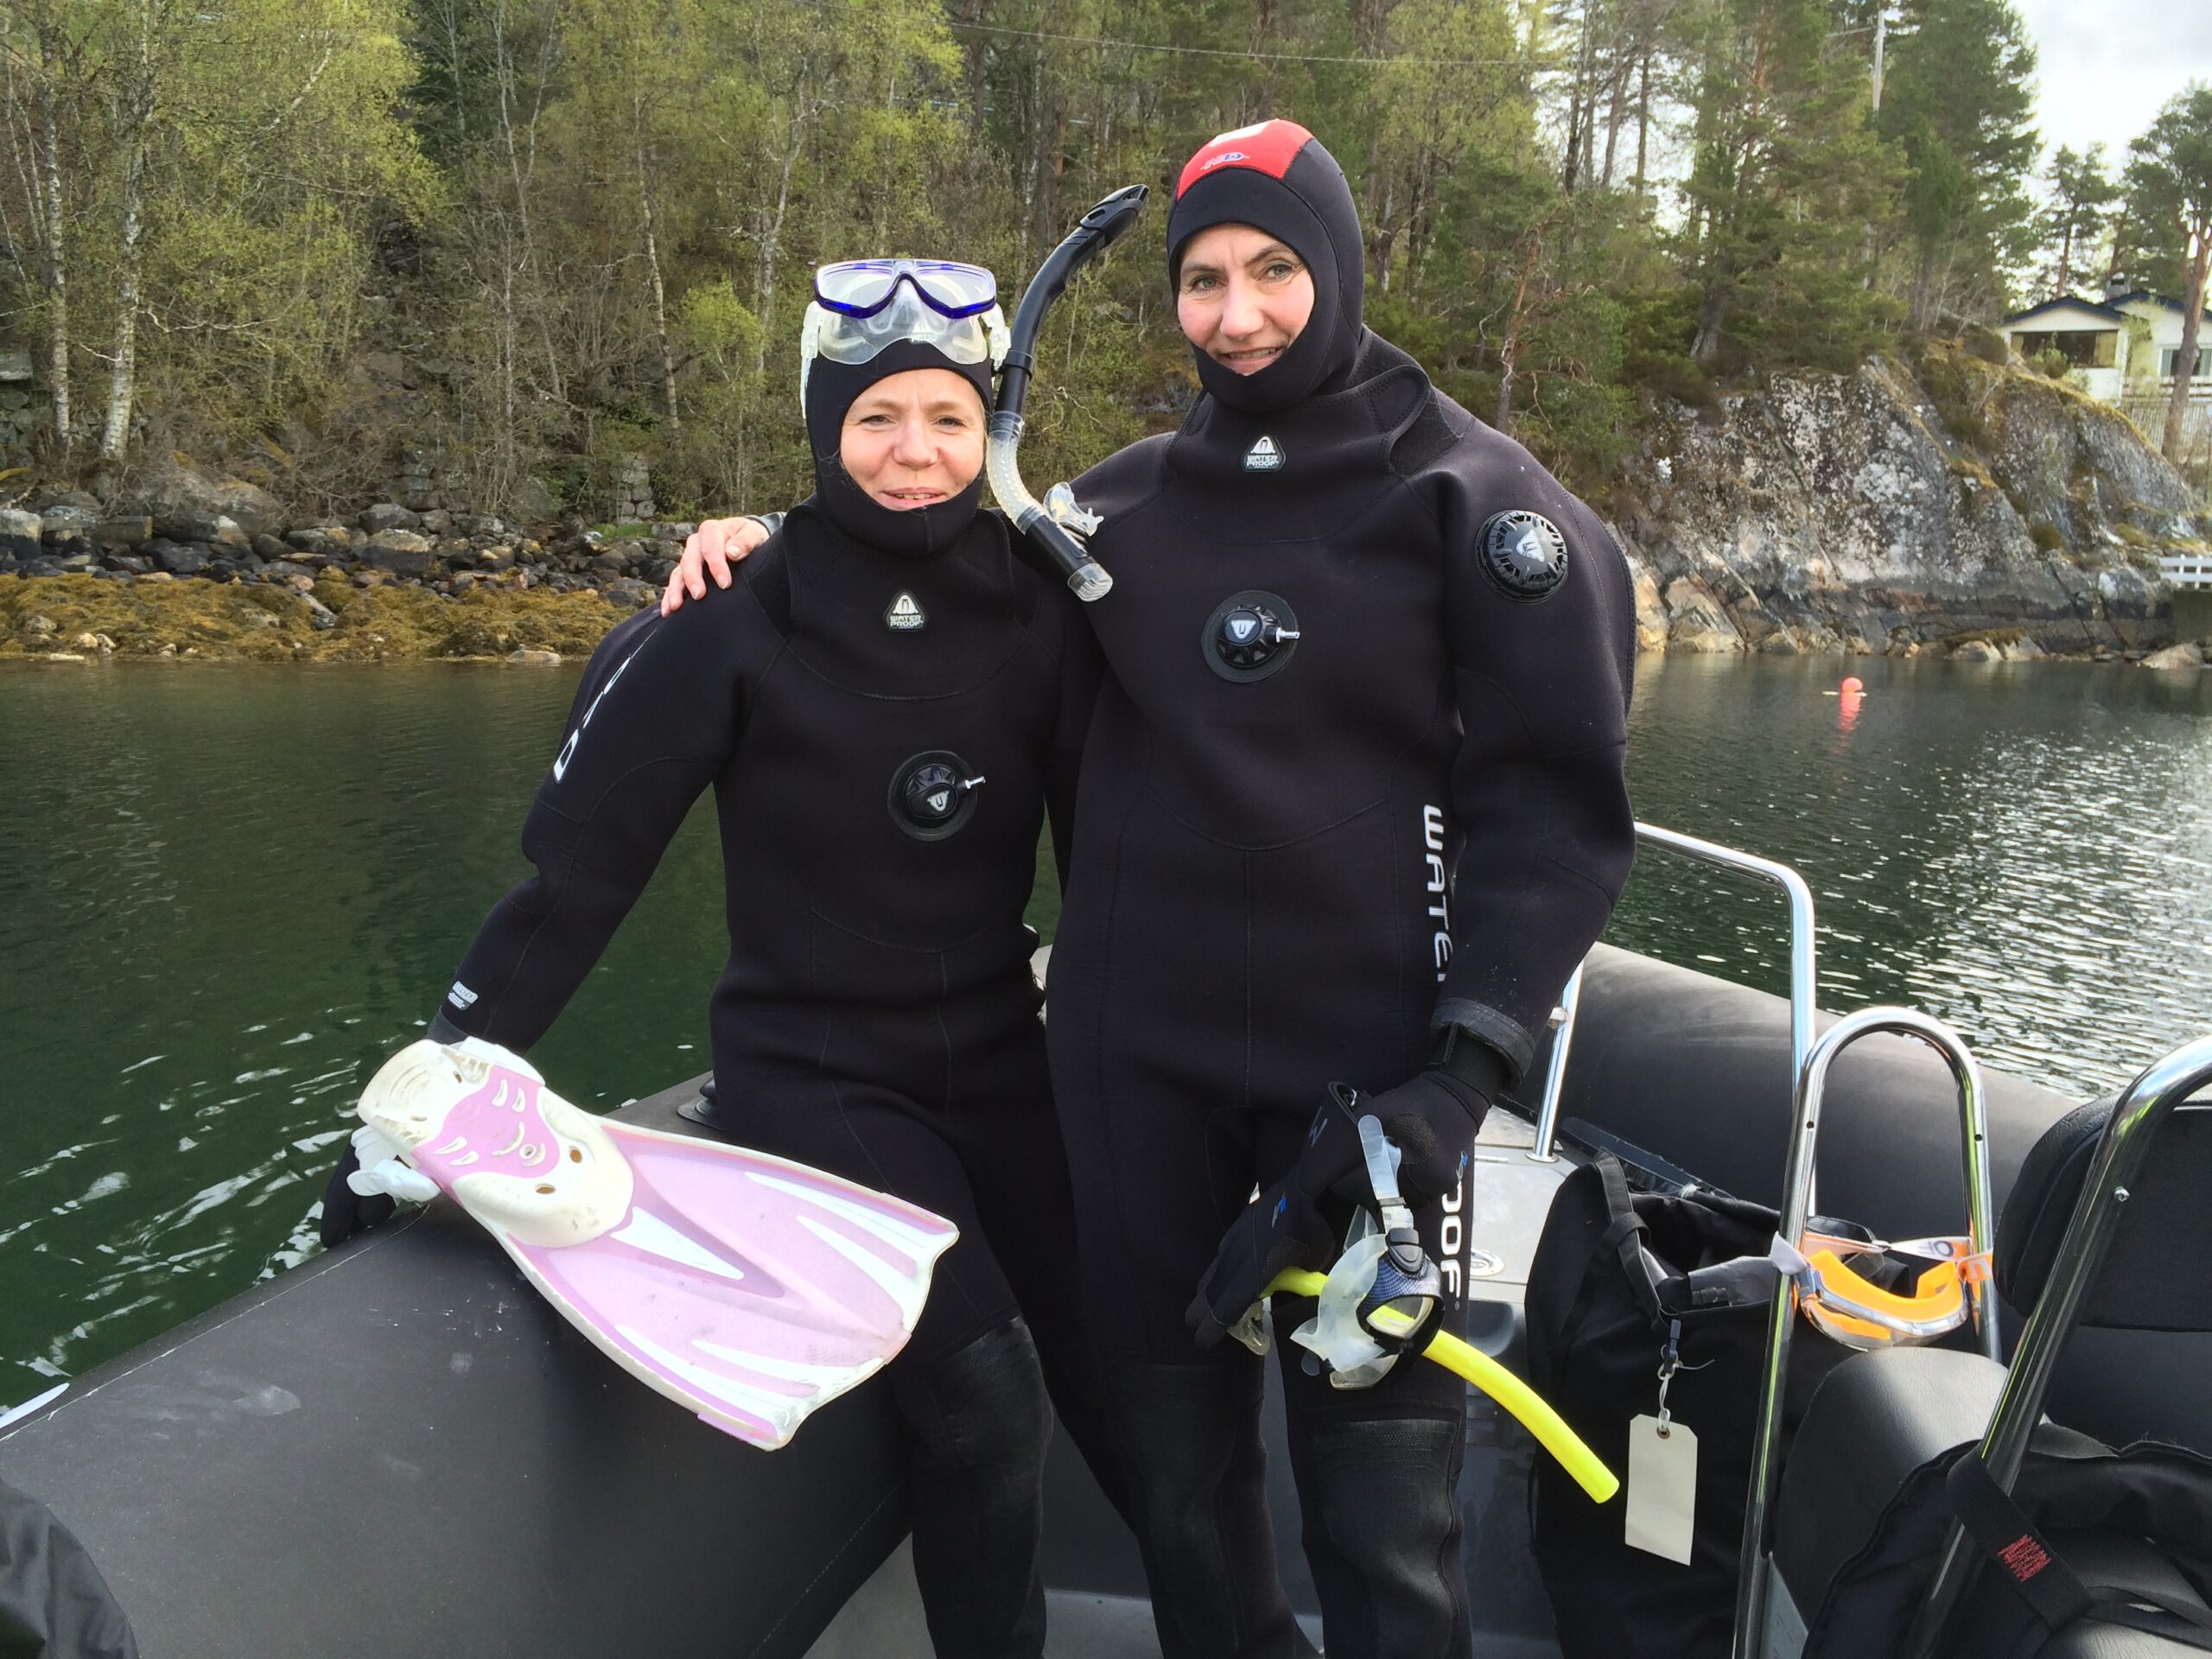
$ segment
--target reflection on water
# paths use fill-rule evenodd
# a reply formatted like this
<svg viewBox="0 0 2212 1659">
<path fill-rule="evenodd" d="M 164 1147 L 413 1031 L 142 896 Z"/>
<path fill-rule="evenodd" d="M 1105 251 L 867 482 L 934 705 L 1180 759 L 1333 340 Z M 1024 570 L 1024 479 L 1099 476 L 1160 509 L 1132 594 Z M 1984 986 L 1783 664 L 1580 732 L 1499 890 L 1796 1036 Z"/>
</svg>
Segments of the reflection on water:
<svg viewBox="0 0 2212 1659">
<path fill-rule="evenodd" d="M 0 672 L 0 1407 L 36 1391 L 37 1376 L 73 1374 L 207 1307 L 312 1248 L 311 1207 L 352 1124 L 351 1106 L 376 1064 L 425 1020 L 476 922 L 518 873 L 520 815 L 557 741 L 575 676 L 460 667 L 311 671 L 122 667 Z M 610 1105 L 702 1068 L 705 997 L 721 958 L 719 906 L 696 904 L 720 884 L 715 844 L 694 820 L 665 860 L 662 880 L 540 1053 L 574 1096 Z"/>
<path fill-rule="evenodd" d="M 1836 696 L 1838 664 L 1688 659 L 1646 664 L 1632 722 L 1631 775 L 1639 817 L 1789 861 L 1808 876 L 1819 906 L 1822 1007 L 1905 1001 L 1954 1022 L 1986 1063 L 2080 1096 L 2115 1088 L 2164 1050 L 2212 1029 L 2212 676 L 2070 664 L 1956 665 L 1876 660 L 1847 664 L 1865 683 L 1864 696 Z M 1786 985 L 1785 921 L 1779 899 L 1764 889 L 1733 889 L 1657 854 L 1644 856 L 1608 937 L 1778 991 Z"/>
<path fill-rule="evenodd" d="M 0 1407 L 176 1324 L 311 1248 L 310 1211 L 369 1071 L 426 1016 L 475 923 L 521 868 L 515 842 L 524 806 L 555 746 L 575 675 L 476 668 L 116 667 L 0 671 Z M 1630 764 L 1643 818 L 1795 862 L 1810 877 L 1821 908 L 1824 1006 L 1908 1001 L 1957 1022 L 1988 1062 L 2081 1095 L 2113 1086 L 2161 1049 L 2212 1025 L 2212 678 L 2067 665 L 1972 668 L 1862 661 L 1863 698 L 1835 696 L 1840 664 L 1643 659 Z M 704 1068 L 704 1002 L 722 953 L 719 858 L 703 811 L 687 825 L 629 925 L 535 1058 L 572 1097 L 611 1106 Z M 1617 941 L 1779 989 L 1786 958 L 1779 903 L 1655 855 L 1642 862 L 1611 935 Z"/>
</svg>

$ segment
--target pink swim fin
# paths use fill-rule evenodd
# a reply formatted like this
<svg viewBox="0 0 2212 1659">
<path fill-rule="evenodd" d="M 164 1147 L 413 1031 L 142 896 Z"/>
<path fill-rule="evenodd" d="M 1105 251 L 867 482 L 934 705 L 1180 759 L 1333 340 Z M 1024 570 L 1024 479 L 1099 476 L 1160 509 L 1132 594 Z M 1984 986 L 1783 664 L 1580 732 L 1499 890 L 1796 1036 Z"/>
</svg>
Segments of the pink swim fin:
<svg viewBox="0 0 2212 1659">
<path fill-rule="evenodd" d="M 765 1448 L 783 1446 L 810 1412 L 871 1376 L 902 1349 L 923 1308 L 935 1260 L 958 1238 L 953 1224 L 913 1205 L 807 1166 L 745 1148 L 628 1126 L 588 1115 L 551 1092 L 528 1062 L 495 1046 L 473 1039 L 454 1046 L 417 1040 L 387 1061 L 364 1092 L 359 1113 L 389 1147 L 365 1147 L 363 1165 L 395 1152 L 484 1224 L 543 1294 L 595 1344 L 633 1375 L 723 1431 Z"/>
</svg>

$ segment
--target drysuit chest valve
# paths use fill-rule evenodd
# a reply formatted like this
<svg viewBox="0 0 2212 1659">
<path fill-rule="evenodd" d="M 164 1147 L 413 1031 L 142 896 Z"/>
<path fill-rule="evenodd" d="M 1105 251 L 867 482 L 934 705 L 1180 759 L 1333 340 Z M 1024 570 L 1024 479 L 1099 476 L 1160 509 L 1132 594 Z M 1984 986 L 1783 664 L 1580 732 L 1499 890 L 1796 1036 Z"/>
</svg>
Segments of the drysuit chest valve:
<svg viewBox="0 0 2212 1659">
<path fill-rule="evenodd" d="M 1213 611 L 1201 636 L 1201 654 L 1213 672 L 1232 682 L 1249 682 L 1266 677 L 1285 666 L 1300 636 L 1294 613 L 1283 598 L 1266 592 L 1249 591 L 1233 595 Z"/>
<path fill-rule="evenodd" d="M 937 750 L 913 756 L 897 768 L 891 785 L 888 804 L 893 820 L 904 832 L 923 840 L 938 840 L 957 832 L 973 814 L 977 791 L 986 781 L 954 753 Z"/>
</svg>

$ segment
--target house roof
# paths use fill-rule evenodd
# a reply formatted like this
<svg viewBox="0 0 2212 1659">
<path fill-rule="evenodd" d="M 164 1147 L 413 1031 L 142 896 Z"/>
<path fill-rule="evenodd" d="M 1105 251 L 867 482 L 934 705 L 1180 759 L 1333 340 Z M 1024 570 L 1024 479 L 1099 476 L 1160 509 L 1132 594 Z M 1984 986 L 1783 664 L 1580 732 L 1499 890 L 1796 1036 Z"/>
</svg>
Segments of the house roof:
<svg viewBox="0 0 2212 1659">
<path fill-rule="evenodd" d="M 2124 324 L 2128 319 L 2126 313 L 2119 308 L 2119 303 L 2100 303 L 2070 296 L 2063 296 L 2004 318 L 2000 327 L 2009 327 L 2039 316 L 2045 313 L 2070 307 Z M 2127 295 L 2123 300 L 2137 297 Z"/>
<path fill-rule="evenodd" d="M 2113 306 L 2124 306 L 2130 303 L 2139 303 L 2155 306 L 2164 309 L 2185 315 L 2185 308 L 2179 302 L 2146 289 L 2139 289 L 2114 297 L 2110 302 Z M 2208 308 L 2202 314 L 2204 320 L 2212 321 L 2212 308 Z"/>
</svg>

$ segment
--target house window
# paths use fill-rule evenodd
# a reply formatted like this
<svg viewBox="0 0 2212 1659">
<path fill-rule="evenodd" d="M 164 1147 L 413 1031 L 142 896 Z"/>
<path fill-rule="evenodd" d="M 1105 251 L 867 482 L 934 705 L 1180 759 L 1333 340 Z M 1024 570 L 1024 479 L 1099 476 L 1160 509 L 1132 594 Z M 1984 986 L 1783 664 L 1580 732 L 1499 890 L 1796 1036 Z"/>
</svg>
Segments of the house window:
<svg viewBox="0 0 2212 1659">
<path fill-rule="evenodd" d="M 2031 359 L 2056 350 L 2070 365 L 2079 368 L 2111 368 L 2116 364 L 2119 332 L 2113 329 L 2024 332 L 2014 335 L 2015 345 L 2024 357 Z"/>
<path fill-rule="evenodd" d="M 2171 378 L 2175 375 L 2179 353 L 2179 347 L 2164 347 L 2160 350 L 2158 372 L 2161 378 Z M 2200 343 L 2192 379 L 2212 378 L 2212 352 Z"/>
</svg>

